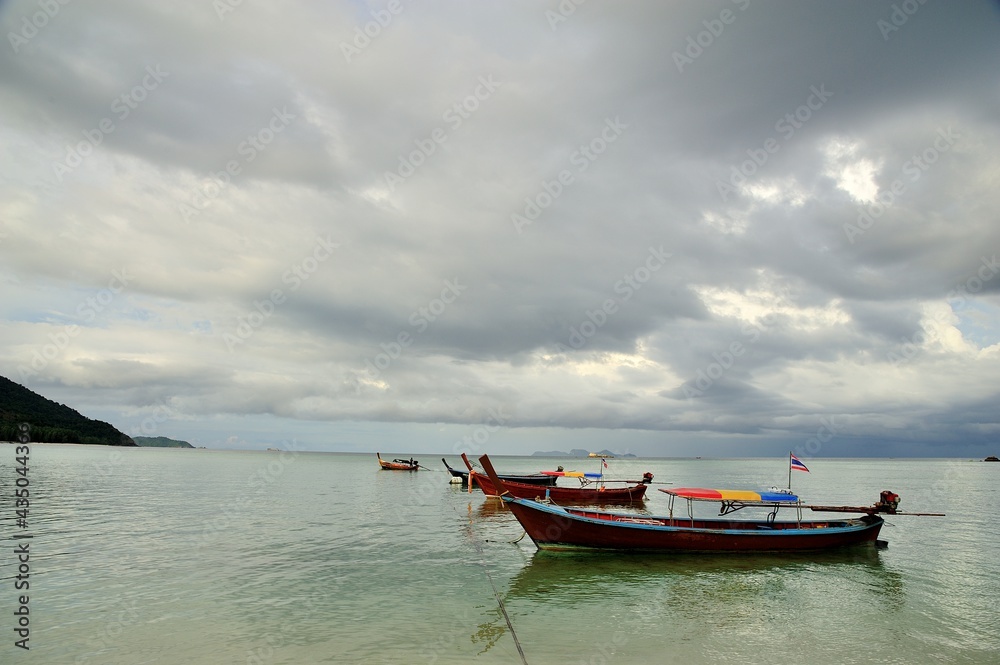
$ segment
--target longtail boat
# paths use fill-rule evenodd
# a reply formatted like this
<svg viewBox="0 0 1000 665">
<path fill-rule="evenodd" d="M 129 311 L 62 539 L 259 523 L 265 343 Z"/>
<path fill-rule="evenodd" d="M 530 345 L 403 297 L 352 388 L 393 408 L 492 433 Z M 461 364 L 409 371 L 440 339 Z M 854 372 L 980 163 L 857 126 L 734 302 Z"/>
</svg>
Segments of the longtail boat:
<svg viewBox="0 0 1000 665">
<path fill-rule="evenodd" d="M 419 468 L 419 463 L 413 459 L 395 459 L 390 462 L 382 459 L 380 453 L 376 452 L 378 460 L 381 469 L 386 470 L 417 471 Z"/>
<path fill-rule="evenodd" d="M 479 459 L 494 485 L 501 488 L 501 497 L 538 548 L 548 550 L 592 549 L 649 552 L 779 552 L 821 550 L 876 542 L 884 521 L 880 514 L 939 515 L 934 513 L 903 513 L 897 510 L 899 498 L 894 492 L 883 491 L 877 503 L 867 507 L 837 506 L 806 506 L 795 495 L 781 491 L 759 492 L 694 488 L 660 489 L 671 496 L 668 516 L 651 516 L 562 507 L 521 498 L 506 490 L 508 485 L 496 477 L 488 456 L 484 455 Z M 749 506 L 770 508 L 770 514 L 763 520 L 705 519 L 694 517 L 691 506 L 693 501 L 719 501 L 722 505 L 721 516 Z M 806 510 L 862 513 L 860 518 L 803 522 L 800 511 Z M 795 507 L 798 519 L 792 521 L 777 521 L 775 517 L 780 507 Z M 686 499 L 688 508 L 686 515 L 673 515 L 674 498 Z"/>
<path fill-rule="evenodd" d="M 500 480 L 504 491 L 511 496 L 527 499 L 542 499 L 567 504 L 625 504 L 643 502 L 648 485 L 652 480 L 652 474 L 646 473 L 641 481 L 628 481 L 636 484 L 624 487 L 608 487 L 603 483 L 596 487 L 581 486 L 577 487 L 544 486 Z M 464 452 L 462 456 L 469 470 L 470 492 L 473 485 L 477 486 L 488 496 L 499 496 L 497 481 L 490 475 L 475 471 Z"/>
<path fill-rule="evenodd" d="M 526 484 L 549 486 L 554 486 L 557 481 L 557 477 L 550 472 L 541 472 L 534 474 L 499 474 L 501 479 Z M 463 484 L 468 484 L 469 472 L 452 468 L 443 457 L 442 461 L 452 477 L 461 478 Z"/>
</svg>

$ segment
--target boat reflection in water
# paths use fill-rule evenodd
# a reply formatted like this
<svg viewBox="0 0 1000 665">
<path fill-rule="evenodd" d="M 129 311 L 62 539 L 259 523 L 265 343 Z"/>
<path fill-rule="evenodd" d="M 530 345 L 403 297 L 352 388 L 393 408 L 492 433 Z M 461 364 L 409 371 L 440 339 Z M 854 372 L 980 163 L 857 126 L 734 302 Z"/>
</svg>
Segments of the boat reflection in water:
<svg viewBox="0 0 1000 665">
<path fill-rule="evenodd" d="M 769 584 L 760 584 L 763 579 L 783 580 L 791 573 L 819 573 L 844 578 L 864 579 L 862 586 L 884 598 L 902 595 L 902 577 L 884 565 L 881 552 L 873 548 L 845 548 L 820 552 L 766 553 L 735 557 L 730 554 L 683 553 L 665 557 L 660 554 L 640 553 L 624 556 L 620 553 L 535 551 L 528 562 L 511 580 L 507 595 L 512 598 L 549 600 L 564 603 L 587 603 L 616 596 L 636 602 L 658 596 L 673 603 L 691 601 L 692 606 L 709 601 L 730 598 L 735 595 L 749 596 L 768 593 Z"/>
<path fill-rule="evenodd" d="M 682 553 L 666 557 L 661 554 L 635 553 L 533 551 L 525 565 L 510 578 L 505 591 L 497 580 L 508 612 L 523 623 L 536 614 L 588 621 L 595 626 L 596 655 L 602 645 L 610 651 L 634 637 L 615 633 L 613 617 L 627 616 L 630 625 L 644 627 L 646 637 L 655 642 L 666 624 L 692 631 L 692 644 L 676 646 L 682 655 L 685 648 L 699 650 L 694 644 L 724 625 L 731 631 L 767 631 L 775 617 L 805 612 L 829 613 L 831 620 L 844 620 L 839 613 L 843 607 L 869 608 L 883 615 L 905 614 L 905 588 L 903 576 L 883 561 L 884 552 L 868 546 L 807 553 L 769 553 L 749 555 Z M 502 615 L 494 608 L 487 610 L 469 639 L 488 648 L 508 631 Z M 545 656 L 542 645 L 532 644 L 531 656 Z M 817 589 L 822 589 L 822 601 L 817 601 Z M 524 544 L 508 546 L 527 551 Z"/>
</svg>

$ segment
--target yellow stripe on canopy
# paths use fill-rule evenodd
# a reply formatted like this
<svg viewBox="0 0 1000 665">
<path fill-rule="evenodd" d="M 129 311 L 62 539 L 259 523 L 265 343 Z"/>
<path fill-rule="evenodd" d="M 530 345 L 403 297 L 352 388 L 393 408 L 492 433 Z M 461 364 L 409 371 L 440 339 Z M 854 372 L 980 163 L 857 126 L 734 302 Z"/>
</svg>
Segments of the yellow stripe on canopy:
<svg viewBox="0 0 1000 665">
<path fill-rule="evenodd" d="M 760 501 L 761 497 L 758 492 L 737 490 L 718 490 L 721 496 L 721 500 L 730 501 Z"/>
</svg>

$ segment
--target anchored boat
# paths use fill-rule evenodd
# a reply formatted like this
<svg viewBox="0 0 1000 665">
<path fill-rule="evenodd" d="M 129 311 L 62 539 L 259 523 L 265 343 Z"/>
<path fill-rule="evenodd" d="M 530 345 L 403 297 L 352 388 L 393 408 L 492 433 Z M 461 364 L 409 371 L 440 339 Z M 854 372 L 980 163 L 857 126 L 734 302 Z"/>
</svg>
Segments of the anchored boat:
<svg viewBox="0 0 1000 665">
<path fill-rule="evenodd" d="M 899 496 L 891 492 L 883 492 L 878 502 L 868 507 L 834 506 L 810 506 L 802 504 L 796 495 L 777 491 L 761 493 L 757 492 L 695 488 L 660 489 L 670 496 L 669 515 L 651 516 L 562 507 L 519 497 L 507 490 L 507 484 L 495 476 L 488 457 L 484 454 L 480 461 L 502 498 L 538 548 L 549 550 L 594 549 L 645 552 L 780 552 L 821 550 L 875 542 L 884 523 L 881 514 L 933 515 L 930 513 L 902 513 L 897 510 Z M 721 516 L 751 506 L 771 508 L 767 518 L 760 520 L 709 519 L 694 517 L 691 505 L 696 501 L 716 501 L 722 504 Z M 803 509 L 828 512 L 857 512 L 863 514 L 859 518 L 806 521 L 801 519 Z M 776 521 L 777 510 L 783 507 L 796 508 L 797 520 Z M 678 498 L 685 499 L 688 509 L 684 515 L 674 515 L 674 501 Z"/>
<path fill-rule="evenodd" d="M 548 474 L 543 472 L 535 474 L 499 474 L 502 480 L 516 482 L 526 484 L 548 486 L 554 486 L 557 481 L 557 476 Z M 470 471 L 462 471 L 451 467 L 443 457 L 442 461 L 453 478 L 461 478 L 462 484 L 467 484 Z"/>
<path fill-rule="evenodd" d="M 647 488 L 653 477 L 651 473 L 646 473 L 641 481 L 617 481 L 621 482 L 634 483 L 624 487 L 608 487 L 605 481 L 598 483 L 594 487 L 588 486 L 574 487 L 542 486 L 502 480 L 498 475 L 494 480 L 495 473 L 489 474 L 492 467 L 486 468 L 487 474 L 476 472 L 464 452 L 462 457 L 469 470 L 470 486 L 477 485 L 486 495 L 497 496 L 504 492 L 510 496 L 526 499 L 540 499 L 566 504 L 629 504 L 643 501 Z M 553 478 L 569 475 L 569 472 L 551 472 Z M 586 474 L 576 473 L 584 481 Z M 488 463 L 488 457 L 484 455 L 480 460 L 486 459 Z"/>
<path fill-rule="evenodd" d="M 409 459 L 395 459 L 390 462 L 384 460 L 380 457 L 380 453 L 376 452 L 378 460 L 381 469 L 386 470 L 416 471 L 419 469 L 419 465 L 418 461 L 411 458 Z"/>
</svg>

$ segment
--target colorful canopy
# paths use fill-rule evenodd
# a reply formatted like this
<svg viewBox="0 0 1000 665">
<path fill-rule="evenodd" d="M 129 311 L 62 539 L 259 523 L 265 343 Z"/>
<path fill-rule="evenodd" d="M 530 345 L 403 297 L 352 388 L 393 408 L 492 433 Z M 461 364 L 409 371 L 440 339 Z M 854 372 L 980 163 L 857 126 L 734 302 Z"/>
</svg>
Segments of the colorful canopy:
<svg viewBox="0 0 1000 665">
<path fill-rule="evenodd" d="M 697 500 L 720 501 L 755 502 L 774 503 L 778 502 L 787 503 L 796 503 L 798 499 L 797 495 L 774 491 L 754 491 L 700 488 L 673 488 L 669 489 L 661 489 L 662 492 L 683 498 Z"/>
<path fill-rule="evenodd" d="M 571 471 L 567 472 L 561 471 L 541 471 L 541 473 L 548 476 L 586 478 L 600 478 L 604 476 L 600 473 Z"/>
</svg>

